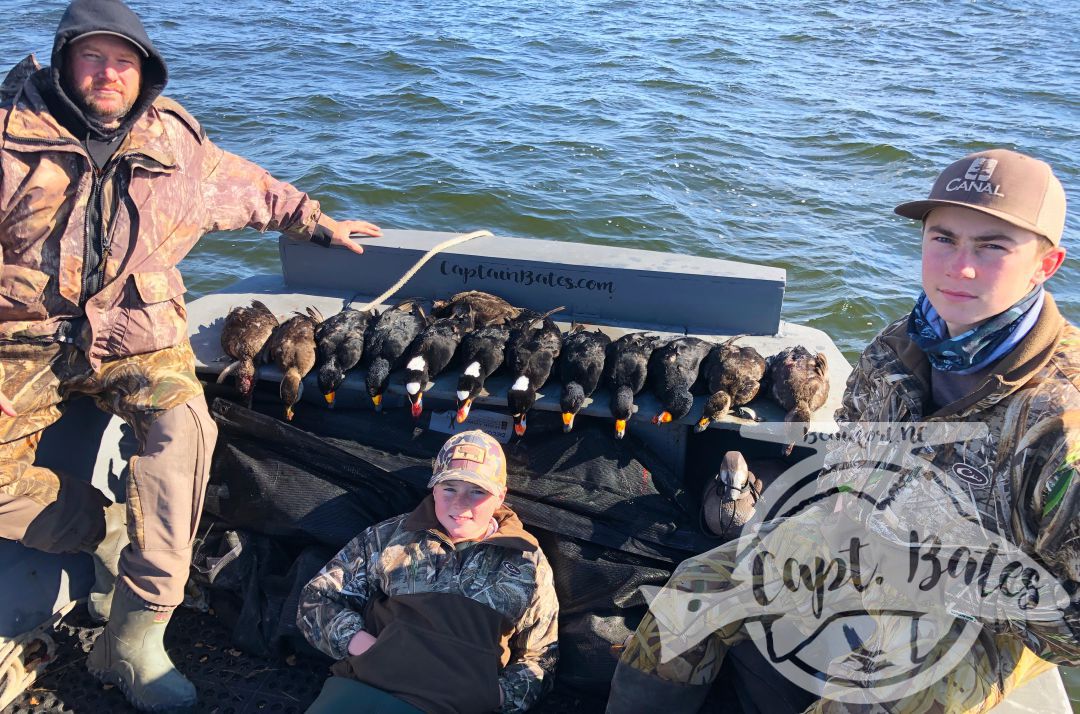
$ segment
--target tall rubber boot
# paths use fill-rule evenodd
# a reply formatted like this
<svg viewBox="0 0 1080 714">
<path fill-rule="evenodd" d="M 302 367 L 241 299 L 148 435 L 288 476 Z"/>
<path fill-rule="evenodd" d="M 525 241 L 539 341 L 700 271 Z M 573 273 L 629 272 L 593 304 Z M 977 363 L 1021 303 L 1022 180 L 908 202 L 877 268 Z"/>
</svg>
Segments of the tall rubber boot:
<svg viewBox="0 0 1080 714">
<path fill-rule="evenodd" d="M 118 574 L 118 564 L 121 552 L 129 543 L 127 527 L 127 504 L 115 503 L 105 508 L 105 537 L 90 552 L 94 564 L 95 580 L 88 599 L 88 611 L 93 620 L 100 623 L 108 620 L 116 581 Z"/>
<path fill-rule="evenodd" d="M 197 702 L 195 686 L 178 671 L 164 649 L 163 636 L 173 611 L 154 611 L 121 583 L 117 583 L 110 618 L 104 630 L 95 642 L 86 662 L 89 672 L 100 681 L 118 686 L 132 705 L 141 712 L 189 711 Z"/>
</svg>

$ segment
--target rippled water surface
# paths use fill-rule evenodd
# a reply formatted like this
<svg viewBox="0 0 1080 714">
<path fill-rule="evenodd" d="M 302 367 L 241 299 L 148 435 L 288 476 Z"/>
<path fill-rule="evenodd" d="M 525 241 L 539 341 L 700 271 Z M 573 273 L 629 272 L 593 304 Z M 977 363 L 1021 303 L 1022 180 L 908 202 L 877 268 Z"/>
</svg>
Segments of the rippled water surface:
<svg viewBox="0 0 1080 714">
<path fill-rule="evenodd" d="M 385 227 L 454 230 L 486 227 L 505 235 L 628 246 L 764 263 L 788 270 L 785 318 L 826 329 L 852 360 L 878 329 L 907 311 L 918 288 L 918 238 L 913 224 L 890 213 L 896 202 L 924 195 L 940 167 L 972 150 L 1001 145 L 1033 153 L 1055 165 L 1074 206 L 1080 205 L 1080 64 L 1078 2 L 750 2 L 733 9 L 714 2 L 377 2 L 185 2 L 133 3 L 171 66 L 169 92 L 198 116 L 213 139 L 320 197 L 337 215 L 369 218 Z M 213 236 L 201 242 L 182 267 L 192 292 L 202 294 L 247 274 L 277 269 L 276 242 L 252 233 Z M 63 2 L 0 2 L 9 20 L 5 51 L 11 63 L 30 50 L 46 58 Z M 1070 258 L 1051 286 L 1068 317 L 1080 319 L 1077 259 Z M 1071 212 L 1066 240 L 1080 238 L 1080 211 Z"/>
<path fill-rule="evenodd" d="M 486 227 L 506 235 L 635 247 L 770 264 L 789 271 L 784 318 L 826 329 L 851 360 L 886 323 L 907 312 L 918 289 L 918 240 L 915 225 L 891 213 L 895 203 L 924 195 L 940 167 L 970 151 L 1002 145 L 1035 154 L 1054 165 L 1072 204 L 1065 243 L 1080 256 L 1080 2 L 930 2 L 926 1 L 738 3 L 613 0 L 608 2 L 378 1 L 364 3 L 233 0 L 215 3 L 173 0 L 167 3 L 133 2 L 170 65 L 169 92 L 200 118 L 212 139 L 320 197 L 334 214 L 370 219 L 385 227 L 452 230 Z M 249 232 L 212 236 L 201 242 L 182 267 L 193 294 L 206 293 L 248 274 L 278 269 L 276 240 Z M 46 58 L 63 3 L 0 0 L 6 25 L 3 55 L 9 65 L 31 50 Z M 1067 317 L 1080 321 L 1078 260 L 1071 257 L 1050 285 Z"/>
</svg>

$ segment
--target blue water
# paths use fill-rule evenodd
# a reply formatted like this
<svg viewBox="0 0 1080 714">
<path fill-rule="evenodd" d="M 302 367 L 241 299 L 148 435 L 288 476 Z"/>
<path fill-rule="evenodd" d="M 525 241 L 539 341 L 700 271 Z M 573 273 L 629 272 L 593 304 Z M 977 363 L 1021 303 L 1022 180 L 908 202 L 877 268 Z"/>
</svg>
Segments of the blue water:
<svg viewBox="0 0 1080 714">
<path fill-rule="evenodd" d="M 789 270 L 784 318 L 826 329 L 851 360 L 881 327 L 907 311 L 918 289 L 918 234 L 913 224 L 890 213 L 895 203 L 924 195 L 940 167 L 972 150 L 999 145 L 1030 152 L 1054 164 L 1073 205 L 1080 205 L 1080 101 L 1079 4 L 1002 2 L 750 2 L 731 9 L 712 2 L 482 2 L 235 2 L 134 3 L 171 66 L 170 92 L 198 116 L 214 140 L 321 197 L 334 213 L 371 219 L 385 227 L 460 230 L 487 227 L 500 234 L 629 246 L 764 263 Z M 254 234 L 232 234 L 205 239 L 183 266 L 190 289 L 197 295 L 250 273 L 276 269 L 276 243 Z M 11 63 L 30 50 L 46 58 L 62 2 L 0 2 L 9 21 L 4 53 Z M 1080 318 L 1077 260 L 1071 258 L 1050 285 L 1068 317 Z M 1066 245 L 1080 236 L 1080 210 L 1068 220 Z"/>
<path fill-rule="evenodd" d="M 335 216 L 369 218 L 385 227 L 465 231 L 485 226 L 499 234 L 628 246 L 763 263 L 788 269 L 784 318 L 826 329 L 851 360 L 884 325 L 907 312 L 918 289 L 918 229 L 890 212 L 896 203 L 925 195 L 939 168 L 970 151 L 1001 145 L 1031 153 L 1054 165 L 1073 207 L 1064 244 L 1080 256 L 1080 3 L 1004 1 L 744 2 L 733 8 L 717 2 L 616 0 L 605 2 L 319 2 L 234 0 L 219 4 L 176 0 L 167 3 L 133 2 L 171 66 L 170 92 L 200 118 L 212 139 L 320 197 Z M 196 295 L 277 266 L 276 239 L 249 232 L 208 237 L 182 265 L 189 286 Z M 10 64 L 31 50 L 47 61 L 53 28 L 65 3 L 0 0 L 6 25 L 2 59 Z M 1069 319 L 1080 320 L 1080 267 L 1072 256 L 1049 285 Z"/>
</svg>

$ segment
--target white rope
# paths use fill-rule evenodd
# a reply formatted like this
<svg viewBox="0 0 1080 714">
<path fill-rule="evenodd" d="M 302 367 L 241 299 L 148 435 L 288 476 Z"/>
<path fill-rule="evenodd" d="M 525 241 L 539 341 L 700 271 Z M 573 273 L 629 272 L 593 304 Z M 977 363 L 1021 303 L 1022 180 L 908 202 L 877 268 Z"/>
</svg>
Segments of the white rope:
<svg viewBox="0 0 1080 714">
<path fill-rule="evenodd" d="M 433 256 L 444 250 L 476 238 L 494 236 L 489 230 L 479 230 L 471 233 L 459 235 L 438 244 L 425 253 L 402 277 L 389 288 L 377 297 L 359 309 L 362 312 L 370 310 L 371 308 L 384 302 L 395 293 Z"/>
</svg>

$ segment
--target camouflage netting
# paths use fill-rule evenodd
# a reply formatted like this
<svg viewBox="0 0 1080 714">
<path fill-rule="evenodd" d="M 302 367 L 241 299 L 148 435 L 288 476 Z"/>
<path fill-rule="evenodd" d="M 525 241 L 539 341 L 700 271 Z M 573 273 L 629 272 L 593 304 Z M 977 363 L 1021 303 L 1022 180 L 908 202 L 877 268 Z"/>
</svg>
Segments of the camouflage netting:
<svg viewBox="0 0 1080 714">
<path fill-rule="evenodd" d="M 406 412 L 334 411 L 302 407 L 292 425 L 260 411 L 276 414 L 280 405 L 256 402 L 255 411 L 218 399 L 211 410 L 221 429 L 205 508 L 212 524 L 195 560 L 197 579 L 216 593 L 215 608 L 231 624 L 235 645 L 262 656 L 294 649 L 310 653 L 294 624 L 297 592 L 333 553 L 365 527 L 413 508 L 424 495 L 432 459 L 447 437 L 439 432 L 417 429 Z M 715 544 L 698 533 L 696 507 L 678 480 L 647 448 L 632 439 L 616 441 L 609 430 L 582 420 L 572 433 L 564 434 L 558 415 L 539 413 L 530 417 L 529 436 L 507 446 L 510 504 L 537 535 L 553 567 L 560 604 L 561 682 L 600 692 L 606 691 L 623 643 L 645 611 L 640 585 L 663 585 L 677 561 Z M 219 601 L 225 593 L 233 607 Z"/>
</svg>

